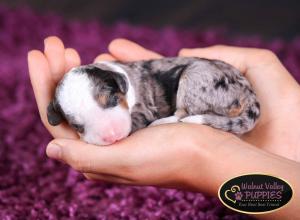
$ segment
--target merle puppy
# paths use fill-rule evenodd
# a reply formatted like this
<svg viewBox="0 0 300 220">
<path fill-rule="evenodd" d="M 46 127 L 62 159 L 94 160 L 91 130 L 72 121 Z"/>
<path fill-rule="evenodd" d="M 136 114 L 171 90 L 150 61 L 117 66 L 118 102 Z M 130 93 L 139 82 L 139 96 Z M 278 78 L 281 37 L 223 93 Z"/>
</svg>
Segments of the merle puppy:
<svg viewBox="0 0 300 220">
<path fill-rule="evenodd" d="M 233 133 L 240 134 L 250 131 L 255 125 L 260 114 L 260 106 L 256 96 L 250 84 L 242 74 L 233 66 L 218 60 L 210 60 L 198 58 L 176 57 L 153 60 L 124 63 L 106 61 L 74 68 L 66 74 L 57 87 L 54 98 L 48 107 L 48 120 L 51 125 L 55 126 L 66 120 L 79 134 L 83 140 L 89 143 L 100 145 L 108 145 L 128 136 L 132 132 L 150 125 L 156 125 L 168 123 L 183 122 L 202 124 Z"/>
</svg>

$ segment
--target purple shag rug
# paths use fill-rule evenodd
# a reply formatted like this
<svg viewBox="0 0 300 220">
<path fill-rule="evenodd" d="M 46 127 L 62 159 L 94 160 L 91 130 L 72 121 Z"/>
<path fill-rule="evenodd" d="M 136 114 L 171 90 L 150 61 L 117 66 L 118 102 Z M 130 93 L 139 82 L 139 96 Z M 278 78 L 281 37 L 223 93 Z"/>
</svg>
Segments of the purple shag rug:
<svg viewBox="0 0 300 220">
<path fill-rule="evenodd" d="M 93 58 L 101 52 L 105 52 L 108 42 L 117 37 L 126 37 L 167 56 L 174 56 L 181 47 L 199 47 L 222 43 L 241 46 L 251 46 L 268 48 L 276 52 L 283 62 L 299 81 L 300 79 L 300 38 L 287 42 L 277 39 L 267 42 L 256 36 L 246 37 L 229 37 L 229 33 L 222 30 L 201 31 L 197 30 L 181 30 L 168 27 L 158 30 L 141 26 L 137 27 L 122 23 L 118 23 L 111 27 L 92 21 L 86 22 L 66 21 L 55 15 L 40 15 L 29 9 L 10 9 L 4 6 L 0 6 L 0 172 L 0 219 L 147 219 L 250 219 L 250 217 L 236 213 L 224 207 L 217 198 L 205 196 L 201 193 L 195 193 L 169 189 L 160 189 L 152 187 L 142 187 L 122 186 L 113 184 L 88 182 L 78 173 L 66 166 L 47 158 L 45 154 L 45 147 L 51 138 L 40 121 L 29 80 L 26 59 L 28 51 L 35 48 L 42 49 L 44 38 L 50 35 L 56 35 L 62 38 L 67 46 L 76 48 L 80 53 L 84 63 L 92 62 Z"/>
</svg>

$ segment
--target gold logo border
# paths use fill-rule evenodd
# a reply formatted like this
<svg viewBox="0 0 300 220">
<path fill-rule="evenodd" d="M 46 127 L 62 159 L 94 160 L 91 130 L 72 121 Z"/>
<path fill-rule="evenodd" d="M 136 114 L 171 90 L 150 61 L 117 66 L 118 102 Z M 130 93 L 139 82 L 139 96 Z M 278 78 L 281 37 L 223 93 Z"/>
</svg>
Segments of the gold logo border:
<svg viewBox="0 0 300 220">
<path fill-rule="evenodd" d="M 275 176 L 270 174 L 256 173 L 250 173 L 246 174 L 243 174 L 238 176 L 232 177 L 234 178 L 229 179 L 222 183 L 218 190 L 218 197 L 219 199 L 222 203 L 224 205 L 228 208 L 232 210 L 236 211 L 240 213 L 249 214 L 264 214 L 273 212 L 279 210 L 283 208 L 291 202 L 293 198 L 294 192 L 294 191 L 291 184 L 287 181 L 284 179 L 280 177 Z M 237 178 L 238 177 L 247 176 L 250 175 L 261 175 L 274 177 L 283 181 L 287 184 L 288 184 L 292 191 L 292 195 L 288 202 L 282 206 L 278 208 L 272 210 L 260 212 L 250 212 L 239 210 L 228 205 L 223 201 L 220 195 L 221 187 L 222 189 L 223 185 L 233 179 Z"/>
</svg>

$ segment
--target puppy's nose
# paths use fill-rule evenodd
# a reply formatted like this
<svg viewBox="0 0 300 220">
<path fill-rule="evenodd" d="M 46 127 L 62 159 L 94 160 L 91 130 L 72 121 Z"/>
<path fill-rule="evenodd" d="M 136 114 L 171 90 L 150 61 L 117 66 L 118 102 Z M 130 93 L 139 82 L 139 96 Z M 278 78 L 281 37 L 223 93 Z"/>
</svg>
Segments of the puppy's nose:
<svg viewBox="0 0 300 220">
<path fill-rule="evenodd" d="M 118 139 L 118 137 L 116 136 L 104 136 L 106 137 L 102 137 L 102 140 L 107 143 L 111 144 L 117 141 Z"/>
<path fill-rule="evenodd" d="M 104 142 L 112 144 L 113 143 L 120 139 L 120 135 L 115 131 L 114 130 L 110 130 L 109 132 L 102 137 L 102 139 Z"/>
</svg>

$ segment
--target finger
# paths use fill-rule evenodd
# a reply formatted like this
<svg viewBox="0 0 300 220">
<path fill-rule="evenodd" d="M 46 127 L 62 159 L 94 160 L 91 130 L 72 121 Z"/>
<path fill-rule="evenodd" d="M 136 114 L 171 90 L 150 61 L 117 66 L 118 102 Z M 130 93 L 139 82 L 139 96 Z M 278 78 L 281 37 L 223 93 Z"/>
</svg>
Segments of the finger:
<svg viewBox="0 0 300 220">
<path fill-rule="evenodd" d="M 80 172 L 87 173 L 104 173 L 119 176 L 124 175 L 126 172 L 127 159 L 128 157 L 125 153 L 125 149 L 117 145 L 106 147 L 102 147 L 85 143 L 86 142 L 67 139 L 56 139 L 48 144 L 46 152 L 49 157 L 62 161 L 68 164 L 72 167 Z"/>
<path fill-rule="evenodd" d="M 116 176 L 107 174 L 99 174 L 87 173 L 83 173 L 86 179 L 94 181 L 102 181 L 114 183 L 125 184 L 132 184 L 135 183 L 131 180 Z"/>
<path fill-rule="evenodd" d="M 211 59 L 216 59 L 224 61 L 234 66 L 242 72 L 246 72 L 247 69 L 264 65 L 272 63 L 278 64 L 280 63 L 275 54 L 271 51 L 264 49 L 252 48 L 238 47 L 221 45 L 211 46 L 211 47 L 191 49 L 186 48 L 179 50 L 179 56 L 193 56 L 206 58 Z"/>
<path fill-rule="evenodd" d="M 64 72 L 66 73 L 67 72 L 72 68 L 80 65 L 81 62 L 80 57 L 76 50 L 72 48 L 67 48 L 65 51 L 65 55 L 64 53 L 65 59 L 65 68 Z"/>
<path fill-rule="evenodd" d="M 179 53 L 180 56 L 193 56 L 206 58 L 211 59 L 216 59 L 224 61 L 232 65 L 241 71 L 242 73 L 247 74 L 246 76 L 250 81 L 255 86 L 262 82 L 266 82 L 272 80 L 273 83 L 278 82 L 282 86 L 282 82 L 286 81 L 295 85 L 295 81 L 281 63 L 277 57 L 274 53 L 266 49 L 248 48 L 218 45 L 212 47 L 192 49 L 182 49 Z M 274 87 L 274 88 L 279 86 L 277 85 Z M 266 87 L 266 85 L 265 88 L 270 89 Z"/>
<path fill-rule="evenodd" d="M 56 86 L 51 76 L 49 66 L 46 58 L 42 52 L 37 50 L 33 50 L 28 53 L 28 65 L 30 78 L 36 100 L 42 122 L 54 137 L 61 137 L 72 138 L 77 137 L 76 133 L 64 124 L 54 127 L 49 124 L 47 120 L 47 107 L 51 100 L 54 92 L 55 86 Z"/>
<path fill-rule="evenodd" d="M 110 53 L 116 58 L 119 60 L 124 61 L 134 61 L 141 60 L 158 59 L 163 57 L 157 53 L 156 53 L 141 46 L 131 41 L 124 39 L 115 39 L 110 43 L 108 48 Z"/>
<path fill-rule="evenodd" d="M 249 63 L 253 65 L 251 58 L 257 50 L 258 49 L 233 47 L 229 46 L 217 45 L 218 46 L 214 46 L 203 48 L 189 49 L 185 48 L 180 50 L 179 52 L 179 56 L 186 56 L 190 57 L 193 56 L 211 59 L 215 59 L 224 61 L 234 66 L 242 72 L 244 73 L 247 70 Z"/>
<path fill-rule="evenodd" d="M 284 83 L 282 82 L 287 82 L 296 87 L 296 82 L 273 52 L 265 49 L 251 48 L 236 47 L 230 46 L 218 45 L 212 47 L 192 49 L 184 49 L 180 50 L 179 55 L 182 56 L 193 56 L 206 58 L 211 59 L 216 59 L 224 61 L 232 65 L 241 71 L 243 73 L 248 75 L 246 76 L 254 86 L 258 85 L 262 82 L 268 82 L 272 81 L 272 88 L 278 88 Z M 267 85 L 264 86 L 268 91 Z"/>
<path fill-rule="evenodd" d="M 60 80 L 65 72 L 65 49 L 63 43 L 58 37 L 52 36 L 47 38 L 44 41 L 44 52 L 47 59 L 49 63 L 50 71 L 53 78 L 56 83 Z"/>
<path fill-rule="evenodd" d="M 94 61 L 94 63 L 104 61 L 114 61 L 117 59 L 111 55 L 107 53 L 103 53 L 105 54 L 101 54 L 96 57 Z"/>
</svg>

